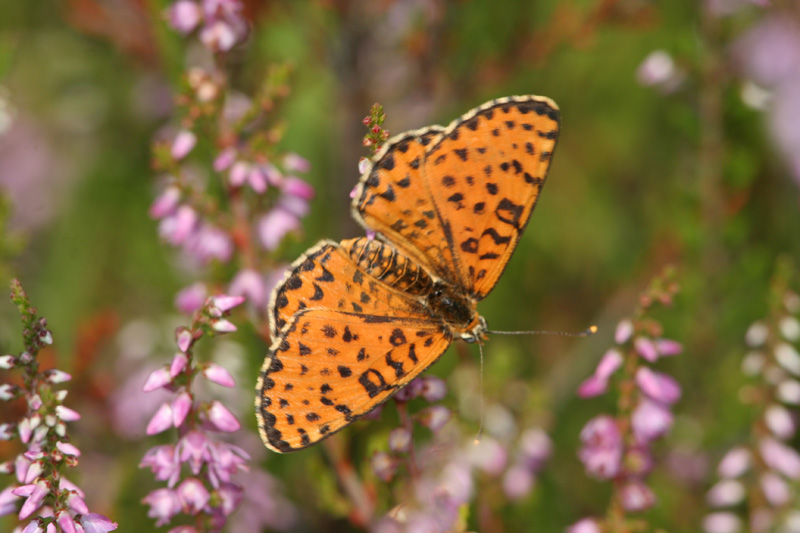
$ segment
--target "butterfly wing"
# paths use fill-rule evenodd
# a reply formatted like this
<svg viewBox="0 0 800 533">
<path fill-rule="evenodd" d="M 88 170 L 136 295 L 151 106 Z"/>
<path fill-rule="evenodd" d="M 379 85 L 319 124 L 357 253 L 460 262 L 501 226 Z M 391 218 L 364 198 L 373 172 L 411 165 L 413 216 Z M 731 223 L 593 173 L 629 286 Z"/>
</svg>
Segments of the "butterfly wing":
<svg viewBox="0 0 800 533">
<path fill-rule="evenodd" d="M 365 275 L 340 245 L 332 241 L 320 241 L 290 266 L 283 281 L 278 284 L 272 294 L 270 306 L 270 331 L 274 340 L 296 312 L 309 308 L 323 308 L 382 316 L 387 316 L 391 313 L 408 316 L 427 315 L 423 307 L 414 299 L 400 291 L 392 290 L 370 276 Z"/>
<path fill-rule="evenodd" d="M 389 398 L 397 391 L 438 359 L 451 343 L 450 333 L 438 322 L 427 319 L 388 315 L 378 315 L 317 308 L 302 310 L 295 314 L 272 345 L 266 358 L 257 385 L 256 410 L 260 434 L 267 447 L 278 452 L 296 451 L 312 444 L 341 429 Z"/>
<path fill-rule="evenodd" d="M 378 154 L 371 169 L 363 176 L 353 204 L 356 218 L 364 225 L 381 233 L 388 240 L 431 267 L 437 274 L 476 299 L 482 299 L 492 290 L 509 260 L 534 207 L 548 170 L 559 132 L 559 112 L 555 103 L 544 97 L 522 96 L 494 100 L 470 111 L 433 136 L 428 144 L 408 142 L 414 132 L 397 136 Z"/>
</svg>

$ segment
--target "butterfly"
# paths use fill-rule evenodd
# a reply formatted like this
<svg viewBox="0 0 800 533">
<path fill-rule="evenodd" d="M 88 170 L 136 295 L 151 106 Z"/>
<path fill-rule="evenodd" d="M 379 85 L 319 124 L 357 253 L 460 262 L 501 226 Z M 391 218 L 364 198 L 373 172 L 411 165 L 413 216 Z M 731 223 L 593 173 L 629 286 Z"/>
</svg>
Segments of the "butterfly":
<svg viewBox="0 0 800 533">
<path fill-rule="evenodd" d="M 358 183 L 352 203 L 352 215 L 364 228 L 376 232 L 376 239 L 362 237 L 336 242 L 324 239 L 295 261 L 272 293 L 269 314 L 272 341 L 258 379 L 255 405 L 260 435 L 266 446 L 277 452 L 294 452 L 324 439 L 380 405 L 436 361 L 456 338 L 472 343 L 486 338 L 487 323 L 477 312 L 477 304 L 494 288 L 513 252 L 535 206 L 546 177 L 559 133 L 559 107 L 550 99 L 538 96 L 514 96 L 492 100 L 466 113 L 446 127 L 434 126 L 402 133 L 390 139 L 374 157 Z"/>
</svg>

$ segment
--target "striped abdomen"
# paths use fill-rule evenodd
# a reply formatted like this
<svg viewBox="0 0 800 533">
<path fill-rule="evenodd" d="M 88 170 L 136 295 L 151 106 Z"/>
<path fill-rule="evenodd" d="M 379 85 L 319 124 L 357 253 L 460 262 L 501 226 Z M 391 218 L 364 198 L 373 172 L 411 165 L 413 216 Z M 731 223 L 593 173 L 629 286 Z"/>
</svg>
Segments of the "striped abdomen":
<svg viewBox="0 0 800 533">
<path fill-rule="evenodd" d="M 415 295 L 426 295 L 430 293 L 433 286 L 433 282 L 425 270 L 392 246 L 383 242 L 362 237 L 341 242 L 341 246 L 345 249 L 356 264 L 372 276 L 397 289 Z"/>
</svg>

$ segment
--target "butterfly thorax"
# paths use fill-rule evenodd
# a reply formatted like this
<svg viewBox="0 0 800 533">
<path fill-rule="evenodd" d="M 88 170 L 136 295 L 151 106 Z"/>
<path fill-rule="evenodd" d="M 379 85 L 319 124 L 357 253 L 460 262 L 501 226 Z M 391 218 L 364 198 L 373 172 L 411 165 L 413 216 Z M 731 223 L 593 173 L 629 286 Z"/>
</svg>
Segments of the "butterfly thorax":
<svg viewBox="0 0 800 533">
<path fill-rule="evenodd" d="M 484 319 L 477 314 L 475 301 L 467 297 L 445 282 L 433 278 L 425 269 L 399 250 L 384 242 L 363 237 L 342 242 L 342 246 L 357 265 L 373 277 L 394 288 L 415 296 L 431 315 L 442 320 L 452 335 L 473 343 L 485 333 L 486 325 Z"/>
</svg>

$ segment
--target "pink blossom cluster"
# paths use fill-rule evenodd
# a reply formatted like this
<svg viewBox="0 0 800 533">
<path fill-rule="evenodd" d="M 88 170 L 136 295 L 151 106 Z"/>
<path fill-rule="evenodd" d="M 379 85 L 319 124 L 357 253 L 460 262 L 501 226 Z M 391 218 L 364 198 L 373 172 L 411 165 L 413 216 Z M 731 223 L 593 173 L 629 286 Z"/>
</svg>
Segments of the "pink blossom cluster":
<svg viewBox="0 0 800 533">
<path fill-rule="evenodd" d="M 381 533 L 398 533 L 408 531 L 452 531 L 457 529 L 462 519 L 462 508 L 473 500 L 477 489 L 476 478 L 493 481 L 499 484 L 507 497 L 513 501 L 521 500 L 532 491 L 538 473 L 552 454 L 552 442 L 547 434 L 539 428 L 528 428 L 521 432 L 513 443 L 501 436 L 482 436 L 478 442 L 471 438 L 466 442 L 455 427 L 451 432 L 442 431 L 435 440 L 421 450 L 418 466 L 421 472 L 411 478 L 413 499 L 402 503 L 403 513 L 394 513 L 379 520 L 372 530 Z"/>
<path fill-rule="evenodd" d="M 197 399 L 193 387 L 195 377 L 200 374 L 209 381 L 225 387 L 233 387 L 235 383 L 229 372 L 217 364 L 196 362 L 193 356 L 193 345 L 205 335 L 227 333 L 237 329 L 226 317 L 230 310 L 244 301 L 242 297 L 216 296 L 207 299 L 201 311 L 196 312 L 191 328 L 179 327 L 176 331 L 177 351 L 170 364 L 158 368 L 149 375 L 143 388 L 147 392 L 163 388 L 176 394 L 173 399 L 161 405 L 147 426 L 147 435 L 154 435 L 173 427 L 178 430 L 178 443 L 156 446 L 146 453 L 139 466 L 150 469 L 158 481 L 166 481 L 167 487 L 152 491 L 142 501 L 151 507 L 148 515 L 156 520 L 156 526 L 167 524 L 179 513 L 204 516 L 211 531 L 218 531 L 226 524 L 228 517 L 240 504 L 243 498 L 243 488 L 231 478 L 237 472 L 247 470 L 248 454 L 240 448 L 231 444 L 214 440 L 210 435 L 217 432 L 230 433 L 237 431 L 241 426 L 237 418 L 219 401 L 202 402 Z M 189 526 L 179 526 L 174 532 L 189 533 L 199 530 Z M 189 475 L 184 477 L 181 469 L 184 464 L 188 467 Z"/>
<path fill-rule="evenodd" d="M 678 383 L 666 373 L 656 371 L 649 367 L 660 359 L 681 353 L 683 347 L 677 341 L 661 338 L 652 338 L 649 333 L 652 328 L 638 327 L 632 320 L 624 319 L 618 325 L 615 332 L 616 345 L 604 354 L 592 375 L 579 386 L 578 395 L 583 398 L 591 398 L 606 393 L 614 375 L 621 370 L 622 375 L 620 379 L 629 383 L 629 387 L 618 386 L 621 395 L 624 388 L 629 391 L 631 409 L 616 416 L 605 414 L 596 416 L 585 425 L 580 434 L 582 444 L 579 457 L 589 475 L 601 480 L 614 480 L 617 501 L 625 511 L 642 511 L 652 507 L 656 500 L 655 495 L 644 481 L 654 466 L 651 445 L 668 432 L 673 422 L 672 407 L 681 396 L 681 389 Z M 593 519 L 587 519 L 573 525 L 570 531 L 574 533 L 600 531 L 599 526 Z"/>
<path fill-rule="evenodd" d="M 239 0 L 178 0 L 171 5 L 167 12 L 167 20 L 171 27 L 185 35 L 198 31 L 198 36 L 201 42 L 210 50 L 214 52 L 227 52 L 246 37 L 248 32 L 247 23 L 242 14 L 243 5 Z"/>
<path fill-rule="evenodd" d="M 12 284 L 12 299 L 18 304 L 23 318 L 25 351 L 17 355 L 0 355 L 0 370 L 18 369 L 23 373 L 22 385 L 0 384 L 0 401 L 7 402 L 22 399 L 26 406 L 26 413 L 18 422 L 0 424 L 0 440 L 19 439 L 26 451 L 0 464 L 0 473 L 15 475 L 15 481 L 0 492 L 0 516 L 16 513 L 20 521 L 31 520 L 23 527 L 17 529 L 23 533 L 55 532 L 72 533 L 102 533 L 115 530 L 117 525 L 105 516 L 89 511 L 83 491 L 62 474 L 63 467 L 77 467 L 81 452 L 69 439 L 66 423 L 80 419 L 80 414 L 63 405 L 68 390 L 56 390 L 52 387 L 72 380 L 70 375 L 57 369 L 39 370 L 38 351 L 54 341 L 44 318 L 37 318 L 21 286 L 16 280 Z"/>
<path fill-rule="evenodd" d="M 756 322 L 748 329 L 745 339 L 750 350 L 743 360 L 742 370 L 749 377 L 761 381 L 759 399 L 760 412 L 753 428 L 753 443 L 748 446 L 737 446 L 729 450 L 720 461 L 716 472 L 720 478 L 707 492 L 707 502 L 715 511 L 704 517 L 703 528 L 706 533 L 734 533 L 745 530 L 757 533 L 779 530 L 784 531 L 800 531 L 800 501 L 797 496 L 800 485 L 800 454 L 790 442 L 797 436 L 798 423 L 797 408 L 800 404 L 800 312 L 800 296 L 789 291 L 784 297 L 780 311 L 767 321 Z M 745 502 L 748 516 L 743 520 L 741 511 Z"/>
</svg>

